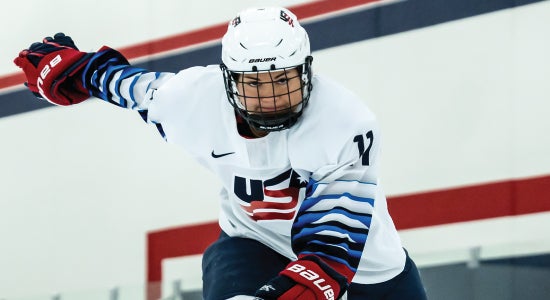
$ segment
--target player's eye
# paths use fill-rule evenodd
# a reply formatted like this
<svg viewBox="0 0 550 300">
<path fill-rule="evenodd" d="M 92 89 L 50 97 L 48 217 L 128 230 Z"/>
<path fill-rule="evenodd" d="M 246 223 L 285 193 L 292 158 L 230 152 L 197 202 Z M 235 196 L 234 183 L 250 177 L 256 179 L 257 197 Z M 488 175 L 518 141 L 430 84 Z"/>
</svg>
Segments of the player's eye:
<svg viewBox="0 0 550 300">
<path fill-rule="evenodd" d="M 242 82 L 246 85 L 252 87 L 258 87 L 261 83 L 258 81 L 244 81 L 246 82 Z"/>
<path fill-rule="evenodd" d="M 275 82 L 278 83 L 276 84 L 283 85 L 288 83 L 288 79 L 286 77 L 284 78 L 279 79 Z"/>
</svg>

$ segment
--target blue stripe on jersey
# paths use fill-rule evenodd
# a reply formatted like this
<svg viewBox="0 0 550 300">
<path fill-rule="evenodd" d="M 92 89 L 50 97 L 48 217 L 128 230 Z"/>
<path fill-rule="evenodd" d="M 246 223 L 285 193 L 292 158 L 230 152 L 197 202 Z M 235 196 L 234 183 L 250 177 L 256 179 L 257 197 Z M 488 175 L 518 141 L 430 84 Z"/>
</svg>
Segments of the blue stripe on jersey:
<svg viewBox="0 0 550 300">
<path fill-rule="evenodd" d="M 158 131 L 164 140 L 167 140 L 167 138 L 163 128 L 161 124 L 162 123 L 159 123 L 153 122 L 153 125 L 154 123 Z"/>
<path fill-rule="evenodd" d="M 137 102 L 134 95 L 134 90 L 135 86 L 138 81 L 140 77 L 141 76 L 135 76 L 132 81 L 130 85 L 129 90 L 130 99 L 132 102 L 133 103 L 131 108 L 133 109 L 137 106 Z"/>
<path fill-rule="evenodd" d="M 134 90 L 130 89 L 131 96 L 130 94 L 130 99 L 125 99 L 120 92 L 120 86 L 122 85 L 122 81 L 123 81 L 135 75 L 140 73 L 145 72 L 145 70 L 140 68 L 130 67 L 132 66 L 126 66 L 126 67 L 122 69 L 122 73 L 120 75 L 118 79 L 115 83 L 115 91 L 116 95 L 120 98 L 120 105 L 124 107 L 128 107 L 127 100 L 130 100 L 132 103 L 132 107 L 135 107 L 136 103 L 132 96 L 133 92 L 133 91 Z M 134 82 L 135 78 L 139 78 L 141 76 L 135 76 L 134 80 L 132 80 L 132 84 Z"/>
<path fill-rule="evenodd" d="M 156 72 L 154 73 L 155 79 L 150 81 L 147 86 L 146 88 L 147 92 L 149 90 L 151 85 L 154 81 L 155 80 L 159 78 L 161 73 L 160 72 Z"/>
<path fill-rule="evenodd" d="M 314 254 L 334 261 L 344 265 L 354 272 L 357 268 L 366 242 L 371 224 L 377 183 L 354 180 L 338 180 L 328 183 L 320 183 L 310 179 L 306 192 L 306 196 L 300 208 L 292 227 L 292 243 L 294 251 L 299 254 Z"/>
<path fill-rule="evenodd" d="M 343 215 L 349 218 L 360 222 L 364 224 L 368 228 L 370 228 L 371 219 L 372 217 L 368 215 L 360 214 L 355 214 L 351 212 L 344 209 L 339 208 L 335 208 L 330 210 L 330 212 L 325 211 L 315 212 L 304 212 L 297 217 L 293 225 L 295 227 L 300 228 L 313 223 L 316 221 L 329 214 L 338 214 Z"/>
<path fill-rule="evenodd" d="M 92 90 L 94 96 L 99 98 L 105 101 L 107 101 L 104 97 L 104 93 L 100 92 L 99 89 L 99 72 L 94 72 L 92 76 L 91 77 L 92 85 L 97 88 Z"/>
<path fill-rule="evenodd" d="M 311 178 L 310 177 L 306 187 L 306 198 L 310 196 L 315 193 L 315 191 L 319 185 L 318 182 Z"/>
<path fill-rule="evenodd" d="M 97 67 L 97 71 L 93 74 L 91 79 L 92 81 L 92 85 L 97 88 L 93 90 L 95 91 L 94 96 L 102 99 L 106 101 L 113 102 L 109 101 L 110 97 L 108 97 L 109 86 L 108 85 L 110 81 L 109 75 L 113 72 L 113 68 L 117 70 L 128 66 L 126 65 L 110 66 L 111 63 L 116 63 L 118 60 L 115 58 L 111 58 L 104 63 Z M 104 79 L 105 80 L 101 81 L 101 77 L 105 75 Z"/>
<path fill-rule="evenodd" d="M 322 252 L 316 251 L 304 251 L 299 254 L 308 255 L 314 255 L 334 261 L 344 265 L 348 268 L 353 272 L 357 272 L 357 267 L 354 267 L 349 264 L 347 260 L 342 259 L 338 257 L 332 256 Z"/>
<path fill-rule="evenodd" d="M 127 65 L 120 65 L 116 66 L 110 66 L 112 67 L 106 69 L 103 80 L 102 84 L 103 90 L 104 95 L 106 95 L 109 99 L 113 98 L 109 96 L 109 90 L 110 92 L 109 86 L 112 80 L 112 78 L 115 74 L 116 73 L 127 67 Z M 114 103 L 113 101 L 109 101 L 120 106 L 125 107 L 127 107 L 126 106 L 119 102 L 120 103 Z M 120 99 L 121 102 L 124 99 Z M 116 86 L 115 84 L 115 88 L 116 90 Z M 115 89 L 115 93 L 116 95 L 116 91 Z M 117 84 L 117 82 L 114 83 Z"/>
</svg>

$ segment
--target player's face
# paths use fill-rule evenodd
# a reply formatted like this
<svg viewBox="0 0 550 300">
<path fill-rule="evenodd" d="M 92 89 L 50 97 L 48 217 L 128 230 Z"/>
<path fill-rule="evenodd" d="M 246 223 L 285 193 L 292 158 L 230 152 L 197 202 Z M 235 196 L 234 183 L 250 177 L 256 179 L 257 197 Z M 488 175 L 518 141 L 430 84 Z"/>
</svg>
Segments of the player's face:
<svg viewBox="0 0 550 300">
<path fill-rule="evenodd" d="M 297 69 L 293 69 L 256 73 L 246 73 L 240 76 L 237 81 L 237 87 L 240 101 L 249 114 L 275 114 L 295 109 L 302 101 L 302 87 L 300 75 Z"/>
</svg>

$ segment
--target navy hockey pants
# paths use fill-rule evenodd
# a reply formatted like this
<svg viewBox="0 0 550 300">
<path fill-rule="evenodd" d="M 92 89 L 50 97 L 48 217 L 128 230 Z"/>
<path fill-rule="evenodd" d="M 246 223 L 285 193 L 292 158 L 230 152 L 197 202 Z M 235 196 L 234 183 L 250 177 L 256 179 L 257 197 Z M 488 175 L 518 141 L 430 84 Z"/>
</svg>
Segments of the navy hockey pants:
<svg viewBox="0 0 550 300">
<path fill-rule="evenodd" d="M 205 251 L 202 262 L 203 276 L 203 296 L 205 300 L 221 300 L 230 298 L 237 295 L 254 295 L 255 291 L 277 275 L 290 261 L 270 248 L 252 239 L 230 237 L 222 232 L 220 238 Z M 407 254 L 406 264 L 402 273 L 388 281 L 376 284 L 362 284 L 352 283 L 348 290 L 348 300 L 423 300 L 427 299 L 417 267 Z"/>
</svg>

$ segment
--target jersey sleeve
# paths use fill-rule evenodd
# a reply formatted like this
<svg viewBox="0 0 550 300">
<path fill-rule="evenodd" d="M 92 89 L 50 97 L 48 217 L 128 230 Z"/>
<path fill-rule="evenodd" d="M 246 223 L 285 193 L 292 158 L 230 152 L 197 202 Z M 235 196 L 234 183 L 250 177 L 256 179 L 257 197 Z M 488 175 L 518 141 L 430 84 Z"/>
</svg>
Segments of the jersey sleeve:
<svg viewBox="0 0 550 300">
<path fill-rule="evenodd" d="M 377 149 L 364 150 L 360 153 L 359 146 L 353 142 L 348 146 L 357 148 L 354 161 L 338 166 L 328 166 L 312 174 L 307 186 L 306 197 L 298 212 L 292 228 L 292 240 L 293 250 L 299 257 L 312 254 L 320 257 L 339 272 L 347 277 L 350 282 L 357 270 L 365 244 L 368 238 L 374 211 L 374 207 L 378 192 L 378 186 L 374 162 L 370 160 L 375 156 L 368 152 Z M 364 155 L 370 155 L 369 159 Z"/>
<path fill-rule="evenodd" d="M 321 257 L 331 266 L 351 280 L 356 272 L 366 242 L 369 234 L 374 207 L 377 184 L 373 182 L 342 178 L 331 182 L 310 180 L 308 187 L 308 195 L 299 211 L 292 230 L 293 236 L 292 241 L 294 250 L 299 257 L 311 254 Z"/>
<path fill-rule="evenodd" d="M 84 70 L 82 75 L 82 79 L 84 86 L 89 92 L 93 96 L 120 107 L 136 110 L 147 110 L 148 106 L 152 100 L 154 91 L 175 74 L 168 72 L 152 72 L 142 68 L 138 68 L 131 65 L 122 54 L 115 50 L 107 47 L 103 47 L 92 56 Z"/>
<path fill-rule="evenodd" d="M 378 174 L 380 134 L 376 118 L 368 112 L 358 108 L 345 115 L 349 119 L 335 123 L 342 125 L 335 130 L 316 123 L 320 136 L 302 141 L 307 148 L 308 155 L 302 155 L 301 160 L 310 172 L 305 198 L 298 211 L 291 230 L 293 250 L 297 256 L 314 255 L 318 256 L 340 273 L 346 276 L 350 282 L 357 272 L 373 222 L 374 208 L 377 201 L 384 201 L 378 182 Z M 324 116 L 321 111 L 316 116 Z M 314 131 L 308 127 L 307 131 Z"/>
<path fill-rule="evenodd" d="M 92 56 L 84 70 L 82 76 L 83 85 L 89 91 L 90 95 L 94 96 L 102 100 L 123 108 L 136 110 L 145 121 L 154 124 L 164 138 L 164 132 L 161 125 L 149 119 L 148 114 L 149 105 L 153 101 L 155 91 L 176 74 L 168 72 L 152 72 L 142 68 L 138 68 L 129 64 L 125 57 L 116 50 L 107 47 L 103 47 Z"/>
</svg>

